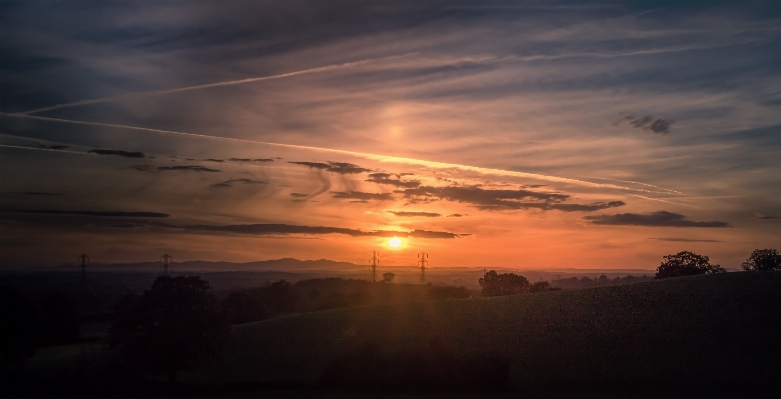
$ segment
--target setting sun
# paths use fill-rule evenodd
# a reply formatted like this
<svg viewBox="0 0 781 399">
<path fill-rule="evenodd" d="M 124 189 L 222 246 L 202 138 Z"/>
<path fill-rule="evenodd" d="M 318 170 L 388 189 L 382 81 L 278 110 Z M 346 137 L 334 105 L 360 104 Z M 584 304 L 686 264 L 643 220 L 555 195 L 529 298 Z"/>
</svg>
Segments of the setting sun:
<svg viewBox="0 0 781 399">
<path fill-rule="evenodd" d="M 399 248 L 402 244 L 402 240 L 397 237 L 393 237 L 388 241 L 388 245 L 393 248 Z"/>
</svg>

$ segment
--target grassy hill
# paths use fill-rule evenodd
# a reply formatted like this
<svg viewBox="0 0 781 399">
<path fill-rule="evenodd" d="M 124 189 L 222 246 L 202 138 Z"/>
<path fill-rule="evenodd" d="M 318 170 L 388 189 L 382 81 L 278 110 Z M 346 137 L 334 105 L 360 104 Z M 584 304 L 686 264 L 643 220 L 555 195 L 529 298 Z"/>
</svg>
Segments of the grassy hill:
<svg viewBox="0 0 781 399">
<path fill-rule="evenodd" d="M 757 272 L 685 277 L 630 285 L 505 297 L 390 304 L 301 314 L 234 327 L 225 358 L 183 378 L 198 383 L 317 382 L 326 366 L 360 343 L 375 343 L 381 353 L 390 355 L 406 351 L 425 351 L 434 336 L 451 354 L 464 357 L 496 352 L 510 360 L 510 383 L 515 389 L 557 387 L 588 387 L 599 389 L 702 387 L 742 388 L 756 384 L 774 384 L 781 370 L 779 334 L 781 327 L 781 272 Z"/>
</svg>

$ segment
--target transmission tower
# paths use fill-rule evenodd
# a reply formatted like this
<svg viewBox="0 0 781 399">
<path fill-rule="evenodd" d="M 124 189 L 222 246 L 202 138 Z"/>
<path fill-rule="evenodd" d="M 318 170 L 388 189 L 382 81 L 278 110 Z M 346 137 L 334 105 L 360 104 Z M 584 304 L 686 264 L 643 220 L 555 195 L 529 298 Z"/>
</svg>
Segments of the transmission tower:
<svg viewBox="0 0 781 399">
<path fill-rule="evenodd" d="M 420 270 L 420 283 L 425 285 L 426 281 L 426 272 L 428 261 L 429 260 L 427 260 L 429 256 L 426 252 L 422 252 L 418 254 L 418 262 Z"/>
<path fill-rule="evenodd" d="M 160 270 L 161 274 L 166 275 L 170 275 L 171 273 L 171 267 L 172 257 L 166 253 L 160 258 L 162 263 Z"/>
<path fill-rule="evenodd" d="M 376 272 L 377 266 L 379 263 L 379 252 L 375 250 L 372 251 L 371 266 L 371 272 L 372 270 L 371 278 L 371 282 L 374 283 L 376 282 Z"/>
<path fill-rule="evenodd" d="M 80 263 L 79 267 L 81 268 L 82 278 L 86 278 L 86 269 L 87 265 L 89 262 L 89 257 L 85 254 L 81 254 L 76 260 Z"/>
</svg>

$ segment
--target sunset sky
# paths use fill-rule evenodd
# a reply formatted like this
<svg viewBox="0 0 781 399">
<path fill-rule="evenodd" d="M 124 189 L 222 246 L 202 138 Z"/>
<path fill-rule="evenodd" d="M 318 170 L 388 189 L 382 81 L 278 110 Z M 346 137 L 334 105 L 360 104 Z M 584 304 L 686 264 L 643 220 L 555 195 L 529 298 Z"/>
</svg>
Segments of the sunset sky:
<svg viewBox="0 0 781 399">
<path fill-rule="evenodd" d="M 417 252 L 429 252 L 431 267 L 500 266 L 524 269 L 569 268 L 656 268 L 664 255 L 690 249 L 728 268 L 738 267 L 754 248 L 781 248 L 781 8 L 778 3 L 666 2 L 326 2 L 19 2 L 1 2 L 0 87 L 0 261 L 3 268 L 71 263 L 84 252 L 96 263 L 154 261 L 167 252 L 177 261 L 200 260 L 242 262 L 282 258 L 327 259 L 365 264 L 375 248 L 386 266 L 415 264 Z M 399 250 L 386 246 L 393 235 L 403 239 Z"/>
</svg>

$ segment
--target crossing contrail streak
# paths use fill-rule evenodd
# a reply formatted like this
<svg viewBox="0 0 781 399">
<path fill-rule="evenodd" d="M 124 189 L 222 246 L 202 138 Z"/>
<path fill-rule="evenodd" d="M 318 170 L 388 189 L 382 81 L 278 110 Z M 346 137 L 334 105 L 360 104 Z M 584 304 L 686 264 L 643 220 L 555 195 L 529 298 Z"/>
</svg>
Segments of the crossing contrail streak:
<svg viewBox="0 0 781 399">
<path fill-rule="evenodd" d="M 257 144 L 287 148 L 291 148 L 350 155 L 380 162 L 389 163 L 396 163 L 423 166 L 438 169 L 455 169 L 463 171 L 469 171 L 489 175 L 525 178 L 555 182 L 596 188 L 611 189 L 626 191 L 667 194 L 666 192 L 651 191 L 643 189 L 626 187 L 613 184 L 598 183 L 562 177 L 473 166 L 400 157 L 374 154 L 352 151 L 310 146 L 277 143 L 192 133 L 182 132 L 96 122 L 89 122 L 11 113 L 0 112 L 0 116 L 23 118 L 38 120 L 82 125 L 134 130 L 163 134 L 176 135 Z"/>
<path fill-rule="evenodd" d="M 236 85 L 261 81 L 278 79 L 300 75 L 309 74 L 352 67 L 377 61 L 394 59 L 409 56 L 417 53 L 408 53 L 405 54 L 387 57 L 368 59 L 313 68 L 280 74 L 267 76 L 220 82 L 170 89 L 166 89 L 144 92 L 123 94 L 123 95 L 72 102 L 16 113 L 22 115 L 29 115 L 46 111 L 63 108 L 117 101 L 188 91 L 214 87 Z"/>
</svg>

